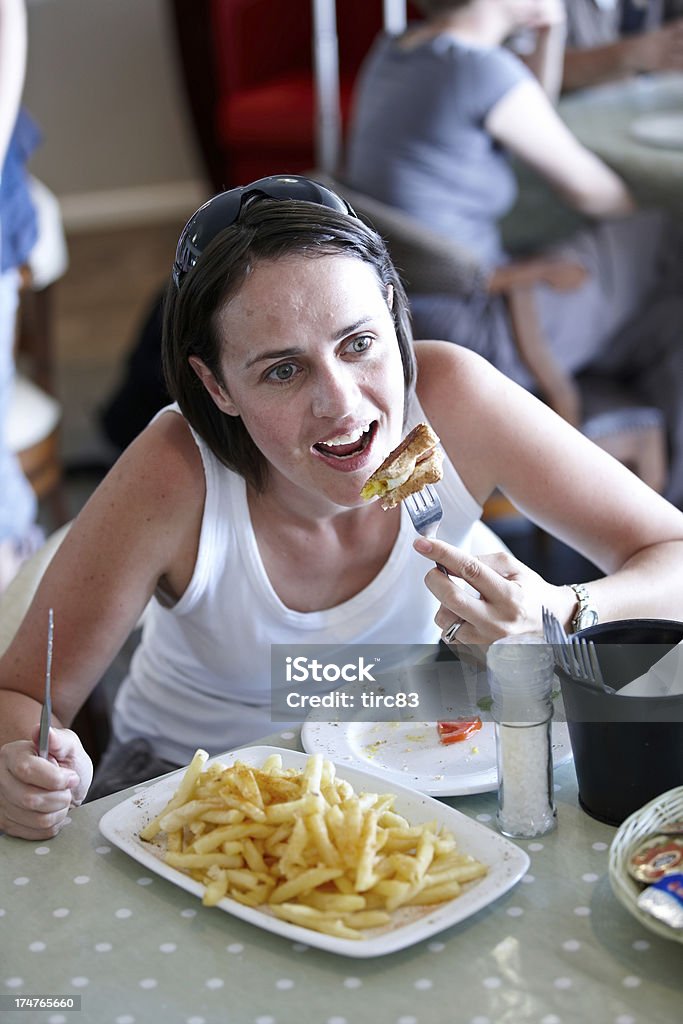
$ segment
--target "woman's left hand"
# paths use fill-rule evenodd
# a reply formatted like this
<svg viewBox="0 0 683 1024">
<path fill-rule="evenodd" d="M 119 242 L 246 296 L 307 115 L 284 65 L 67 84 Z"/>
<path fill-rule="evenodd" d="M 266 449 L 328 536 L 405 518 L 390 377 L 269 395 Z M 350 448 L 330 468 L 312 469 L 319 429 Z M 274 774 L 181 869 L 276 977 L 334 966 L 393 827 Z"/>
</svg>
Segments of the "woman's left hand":
<svg viewBox="0 0 683 1024">
<path fill-rule="evenodd" d="M 468 645 L 487 645 L 504 636 L 542 632 L 542 605 L 552 608 L 557 604 L 558 588 L 548 583 L 538 574 L 507 552 L 495 552 L 476 557 L 442 541 L 419 538 L 414 543 L 415 549 L 426 557 L 443 565 L 448 571 L 448 576 L 434 568 L 425 578 L 427 587 L 441 603 L 434 620 L 444 633 L 451 631 L 449 642 Z M 479 593 L 479 598 L 463 587 L 460 580 Z M 453 630 L 458 621 L 463 623 Z"/>
</svg>

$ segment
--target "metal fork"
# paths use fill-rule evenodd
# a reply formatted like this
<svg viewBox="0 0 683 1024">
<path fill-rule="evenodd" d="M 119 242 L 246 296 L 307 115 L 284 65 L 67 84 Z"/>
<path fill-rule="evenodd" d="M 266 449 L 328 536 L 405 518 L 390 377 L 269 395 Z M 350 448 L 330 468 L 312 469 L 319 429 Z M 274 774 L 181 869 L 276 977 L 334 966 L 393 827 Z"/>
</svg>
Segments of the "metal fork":
<svg viewBox="0 0 683 1024">
<path fill-rule="evenodd" d="M 431 485 L 427 485 L 421 490 L 409 495 L 403 500 L 411 519 L 416 532 L 427 538 L 432 539 L 436 537 L 439 525 L 443 516 L 443 508 L 437 493 Z M 445 574 L 449 575 L 445 567 L 437 562 L 437 568 Z"/>
<path fill-rule="evenodd" d="M 544 638 L 553 648 L 556 664 L 574 678 L 587 681 L 607 692 L 614 693 L 614 689 L 608 686 L 604 680 L 593 641 L 573 635 L 569 636 L 556 616 L 548 608 L 542 607 L 542 615 Z"/>
<path fill-rule="evenodd" d="M 552 646 L 556 665 L 571 675 L 575 674 L 578 668 L 573 651 L 569 647 L 569 639 L 562 625 L 553 613 L 544 606 L 542 610 L 543 633 L 545 641 Z"/>
<path fill-rule="evenodd" d="M 605 683 L 598 659 L 594 642 L 584 637 L 579 637 L 575 635 L 570 635 L 569 640 L 586 680 L 600 687 L 604 692 L 615 693 L 616 691 Z"/>
</svg>

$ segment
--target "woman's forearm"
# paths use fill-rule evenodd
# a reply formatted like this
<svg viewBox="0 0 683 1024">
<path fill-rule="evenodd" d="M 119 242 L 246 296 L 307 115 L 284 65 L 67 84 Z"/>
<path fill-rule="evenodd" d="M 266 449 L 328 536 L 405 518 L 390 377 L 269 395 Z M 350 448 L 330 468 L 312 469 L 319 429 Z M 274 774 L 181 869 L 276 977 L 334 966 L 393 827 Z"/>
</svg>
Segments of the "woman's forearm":
<svg viewBox="0 0 683 1024">
<path fill-rule="evenodd" d="M 563 23 L 537 29 L 537 44 L 533 53 L 529 55 L 526 62 L 537 78 L 546 94 L 553 103 L 557 101 L 562 87 L 564 68 L 564 57 L 566 37 L 566 27 Z"/>
<path fill-rule="evenodd" d="M 683 541 L 674 540 L 653 545 L 634 554 L 615 572 L 590 584 L 589 588 L 601 620 L 632 618 L 661 618 L 683 621 Z"/>
<path fill-rule="evenodd" d="M 657 70 L 658 60 L 658 48 L 657 43 L 664 30 L 625 37 L 608 44 L 582 49 L 567 48 L 564 60 L 563 91 L 570 91 L 628 77 L 641 72 Z"/>
</svg>

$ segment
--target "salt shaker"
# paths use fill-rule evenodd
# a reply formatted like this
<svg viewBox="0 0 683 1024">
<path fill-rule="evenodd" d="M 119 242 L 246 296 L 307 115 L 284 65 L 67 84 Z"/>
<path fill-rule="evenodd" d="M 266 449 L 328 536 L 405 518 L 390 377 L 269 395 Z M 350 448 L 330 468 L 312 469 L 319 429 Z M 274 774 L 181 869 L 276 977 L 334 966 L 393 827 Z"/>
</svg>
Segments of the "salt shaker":
<svg viewBox="0 0 683 1024">
<path fill-rule="evenodd" d="M 553 797 L 553 770 L 551 736 L 552 692 L 554 661 L 551 649 L 540 636 L 526 634 L 502 638 L 491 645 L 487 655 L 487 671 L 493 701 L 492 711 L 495 722 L 498 775 L 498 802 L 497 825 L 503 835 L 520 838 L 529 838 L 549 832 L 556 826 L 556 810 Z"/>
</svg>

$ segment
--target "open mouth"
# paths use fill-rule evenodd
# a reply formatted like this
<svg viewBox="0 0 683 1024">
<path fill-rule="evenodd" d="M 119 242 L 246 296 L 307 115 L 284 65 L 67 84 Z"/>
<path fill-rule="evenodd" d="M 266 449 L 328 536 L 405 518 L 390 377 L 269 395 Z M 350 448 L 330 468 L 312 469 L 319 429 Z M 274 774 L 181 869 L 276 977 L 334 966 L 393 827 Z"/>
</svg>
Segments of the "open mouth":
<svg viewBox="0 0 683 1024">
<path fill-rule="evenodd" d="M 377 430 L 377 423 L 374 421 L 365 427 L 360 427 L 346 434 L 330 439 L 325 442 L 318 442 L 312 447 L 321 454 L 338 459 L 344 459 L 356 456 L 365 450 L 371 442 Z"/>
</svg>

